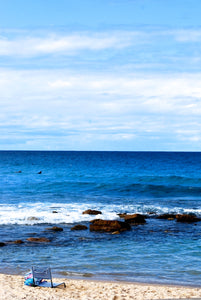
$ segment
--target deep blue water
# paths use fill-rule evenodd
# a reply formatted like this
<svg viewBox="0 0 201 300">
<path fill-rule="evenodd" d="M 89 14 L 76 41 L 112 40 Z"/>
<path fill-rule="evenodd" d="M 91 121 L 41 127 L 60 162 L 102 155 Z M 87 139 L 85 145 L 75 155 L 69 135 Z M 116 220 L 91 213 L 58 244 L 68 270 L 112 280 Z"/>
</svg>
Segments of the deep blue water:
<svg viewBox="0 0 201 300">
<path fill-rule="evenodd" d="M 157 220 L 156 216 L 165 213 L 193 213 L 201 218 L 201 153 L 159 152 L 80 152 L 0 151 L 0 242 L 6 243 L 6 247 L 0 247 L 0 272 L 6 272 L 24 274 L 33 265 L 50 265 L 56 275 L 75 277 L 86 277 L 116 280 L 201 285 L 201 222 L 190 224 L 166 220 Z M 110 220 L 119 219 L 117 213 L 143 213 L 148 217 L 145 225 L 133 226 L 131 231 L 126 232 L 116 235 L 86 231 L 71 231 L 72 226 L 79 224 L 89 225 L 90 219 L 99 218 Z M 44 244 L 36 244 L 26 241 L 30 237 L 48 237 L 52 242 Z M 101 210 L 103 214 L 98 216 L 82 215 L 83 211 L 90 208 Z M 62 227 L 64 231 L 54 233 L 45 229 L 55 225 Z M 18 245 L 7 242 L 21 239 L 25 243 Z"/>
</svg>

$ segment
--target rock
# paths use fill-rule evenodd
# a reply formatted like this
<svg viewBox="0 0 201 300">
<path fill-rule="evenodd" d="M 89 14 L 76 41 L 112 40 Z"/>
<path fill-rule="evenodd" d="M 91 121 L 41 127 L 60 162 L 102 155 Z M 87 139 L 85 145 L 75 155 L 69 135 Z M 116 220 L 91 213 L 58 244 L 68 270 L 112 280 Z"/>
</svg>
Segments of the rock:
<svg viewBox="0 0 201 300">
<path fill-rule="evenodd" d="M 191 223 L 201 221 L 201 219 L 195 216 L 196 215 L 184 214 L 179 214 L 177 215 L 176 216 L 177 222 Z"/>
<path fill-rule="evenodd" d="M 56 213 L 58 213 L 58 212 L 54 210 L 54 211 L 51 212 L 55 214 Z"/>
<path fill-rule="evenodd" d="M 36 174 L 42 174 L 42 171 L 40 171 Z"/>
<path fill-rule="evenodd" d="M 78 225 L 80 224 L 76 225 L 75 226 L 70 229 L 72 230 L 87 230 L 88 228 L 88 227 L 84 225 Z"/>
<path fill-rule="evenodd" d="M 166 213 L 161 215 L 160 215 L 155 218 L 159 219 L 163 219 L 172 220 L 176 219 L 176 215 L 174 214 Z"/>
<path fill-rule="evenodd" d="M 49 230 L 57 232 L 59 231 L 63 231 L 63 228 L 55 226 L 54 226 L 50 228 L 46 228 L 46 230 Z"/>
<path fill-rule="evenodd" d="M 137 225 L 144 224 L 146 223 L 145 216 L 144 216 L 140 214 L 134 214 L 130 215 L 125 215 L 124 219 L 126 223 L 128 223 L 132 225 Z"/>
<path fill-rule="evenodd" d="M 125 218 L 126 215 L 127 217 L 127 213 L 118 213 L 117 215 L 121 218 Z"/>
<path fill-rule="evenodd" d="M 21 240 L 15 240 L 17 241 L 12 241 L 11 244 L 21 244 L 25 243 Z"/>
<path fill-rule="evenodd" d="M 50 240 L 46 238 L 43 237 L 39 238 L 37 238 L 31 237 L 26 240 L 30 242 L 45 243 L 50 242 Z"/>
<path fill-rule="evenodd" d="M 118 231 L 120 232 L 132 229 L 128 223 L 115 220 L 104 220 L 98 219 L 96 220 L 92 220 L 90 226 L 90 231 L 105 232 L 113 232 Z"/>
<path fill-rule="evenodd" d="M 154 215 L 157 214 L 153 211 L 151 211 L 146 214 L 150 215 Z"/>
<path fill-rule="evenodd" d="M 0 242 L 0 247 L 6 246 L 6 244 L 2 242 Z"/>
<path fill-rule="evenodd" d="M 101 211 L 88 209 L 89 210 L 84 211 L 82 214 L 96 215 L 101 214 L 103 213 Z"/>
<path fill-rule="evenodd" d="M 32 221 L 36 220 L 40 220 L 40 218 L 32 216 L 30 217 L 28 217 L 27 220 Z"/>
</svg>

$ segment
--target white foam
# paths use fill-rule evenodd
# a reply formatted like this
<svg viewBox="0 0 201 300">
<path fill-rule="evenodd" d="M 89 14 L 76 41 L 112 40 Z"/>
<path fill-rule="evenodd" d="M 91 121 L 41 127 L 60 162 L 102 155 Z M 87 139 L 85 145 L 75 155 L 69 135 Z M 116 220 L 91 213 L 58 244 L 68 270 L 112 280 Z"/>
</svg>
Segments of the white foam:
<svg viewBox="0 0 201 300">
<path fill-rule="evenodd" d="M 107 205 L 99 204 L 101 205 L 82 204 L 78 203 L 74 204 L 52 203 L 44 203 L 38 202 L 36 203 L 21 203 L 18 205 L 0 205 L 0 225 L 17 224 L 21 225 L 48 224 L 71 224 L 80 222 L 89 221 L 96 218 L 112 220 L 119 218 L 118 213 L 135 213 L 148 214 L 150 211 L 156 214 L 171 213 L 193 213 L 197 215 L 201 215 L 201 209 L 193 209 L 177 207 L 172 208 L 150 205 L 152 206 L 135 204 L 127 205 Z M 95 215 L 81 214 L 88 209 L 93 209 L 100 210 L 103 214 Z"/>
<path fill-rule="evenodd" d="M 85 221 L 89 221 L 96 218 L 101 218 L 112 219 L 119 218 L 115 212 L 102 209 L 102 214 L 94 216 L 81 213 L 87 209 L 96 209 L 98 208 L 91 205 L 81 204 L 74 204 L 52 203 L 39 203 L 29 204 L 26 203 L 18 205 L 11 205 L 7 206 L 1 205 L 0 210 L 0 225 L 17 224 L 32 225 L 37 224 L 41 224 L 45 223 L 54 224 L 66 223 L 68 224 Z"/>
</svg>

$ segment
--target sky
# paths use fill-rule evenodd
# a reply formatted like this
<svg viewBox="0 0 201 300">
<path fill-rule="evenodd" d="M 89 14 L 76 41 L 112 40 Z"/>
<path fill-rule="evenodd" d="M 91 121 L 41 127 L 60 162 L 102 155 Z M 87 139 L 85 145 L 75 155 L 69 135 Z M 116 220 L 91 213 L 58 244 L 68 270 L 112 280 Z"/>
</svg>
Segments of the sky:
<svg viewBox="0 0 201 300">
<path fill-rule="evenodd" d="M 33 0 L 0 0 L 0 150 L 26 150 L 137 151 L 201 151 L 201 0 L 195 0 Z"/>
</svg>

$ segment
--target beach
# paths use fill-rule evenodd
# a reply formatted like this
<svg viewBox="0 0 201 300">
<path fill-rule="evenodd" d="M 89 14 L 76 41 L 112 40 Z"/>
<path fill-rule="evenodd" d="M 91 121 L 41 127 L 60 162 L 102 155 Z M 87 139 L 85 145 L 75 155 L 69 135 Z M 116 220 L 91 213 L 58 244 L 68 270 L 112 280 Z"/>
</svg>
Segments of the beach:
<svg viewBox="0 0 201 300">
<path fill-rule="evenodd" d="M 117 282 L 82 280 L 66 279 L 54 278 L 54 283 L 65 282 L 66 288 L 61 287 L 57 288 L 31 287 L 24 285 L 24 280 L 23 276 L 0 274 L 0 300 L 6 300 L 15 299 L 20 300 L 24 299 L 29 300 L 51 300 L 55 299 L 64 300 L 77 300 L 81 299 L 90 300 L 109 300 L 152 299 L 180 299 L 184 298 L 186 299 L 195 298 L 193 299 L 201 298 L 201 288 L 195 287 L 164 285 L 130 283 L 122 282 Z"/>
</svg>

